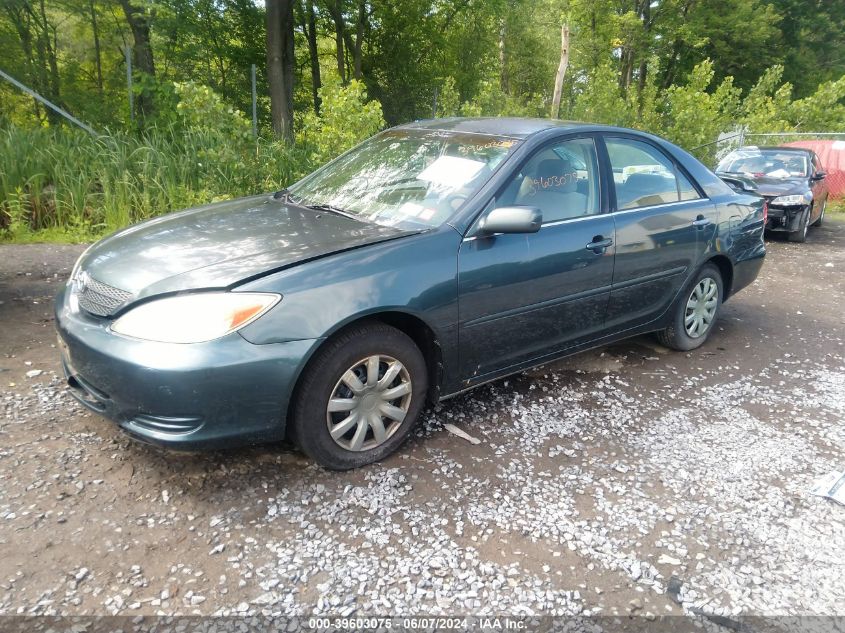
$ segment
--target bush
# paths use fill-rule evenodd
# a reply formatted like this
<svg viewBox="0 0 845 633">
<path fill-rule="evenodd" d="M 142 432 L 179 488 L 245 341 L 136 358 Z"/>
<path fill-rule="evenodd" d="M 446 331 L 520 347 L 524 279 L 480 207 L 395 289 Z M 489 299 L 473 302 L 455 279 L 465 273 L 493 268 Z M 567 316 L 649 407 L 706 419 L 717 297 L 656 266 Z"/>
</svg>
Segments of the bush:
<svg viewBox="0 0 845 633">
<path fill-rule="evenodd" d="M 302 149 L 264 140 L 239 145 L 225 142 L 218 133 L 202 129 L 176 130 L 151 130 L 139 136 L 119 133 L 95 138 L 80 132 L 62 129 L 26 129 L 11 127 L 0 131 L 0 228 L 5 230 L 6 238 L 24 239 L 27 233 L 46 229 L 65 230 L 72 236 L 89 239 L 137 221 L 175 210 L 211 201 L 277 189 L 292 182 L 311 170 L 312 160 Z"/>
<path fill-rule="evenodd" d="M 684 86 L 673 86 L 668 90 L 665 117 L 665 135 L 677 145 L 690 149 L 711 143 L 725 130 L 730 129 L 736 119 L 740 103 L 740 90 L 734 87 L 732 78 L 728 77 L 712 92 L 707 92 L 715 75 L 712 61 L 707 60 L 694 68 Z M 698 152 L 698 157 L 706 162 L 712 162 L 716 145 L 710 145 L 702 152 Z"/>
<path fill-rule="evenodd" d="M 376 101 L 368 101 L 364 84 L 353 79 L 348 85 L 330 84 L 322 87 L 320 91 L 321 101 L 320 116 L 310 112 L 303 117 L 297 140 L 312 154 L 313 160 L 317 163 L 323 163 L 349 149 L 377 132 L 385 126 L 380 103 Z"/>
<path fill-rule="evenodd" d="M 310 112 L 297 120 L 297 144 L 291 147 L 273 139 L 252 139 L 249 121 L 209 88 L 191 83 L 157 86 L 160 99 L 173 99 L 174 107 L 152 127 L 140 133 L 118 133 L 94 138 L 76 130 L 18 127 L 8 120 L 0 132 L 0 238 L 23 240 L 40 234 L 82 241 L 152 216 L 203 203 L 281 188 L 380 130 L 384 124 L 380 103 L 368 100 L 363 84 L 354 80 L 347 85 L 329 84 L 321 89 L 322 105 L 320 117 Z M 632 127 L 664 135 L 711 165 L 718 135 L 743 127 L 748 131 L 845 131 L 845 78 L 821 84 L 814 95 L 792 102 L 790 84 L 780 84 L 783 68 L 776 66 L 766 72 L 744 98 L 729 76 L 713 90 L 714 65 L 708 60 L 695 67 L 683 84 L 660 91 L 650 76 L 641 91 L 631 88 L 626 94 L 620 89 L 616 70 L 608 63 L 590 76 L 571 76 L 571 106 L 560 113 L 566 118 Z M 539 97 L 522 100 L 504 93 L 495 77 L 479 82 L 473 99 L 462 101 L 453 77 L 443 79 L 437 105 L 439 116 L 547 116 L 549 104 Z"/>
<path fill-rule="evenodd" d="M 165 127 L 152 127 L 138 134 L 118 133 L 95 138 L 73 129 L 24 129 L 12 125 L 0 131 L 0 230 L 6 239 L 30 240 L 33 232 L 49 231 L 52 238 L 59 232 L 73 240 L 91 239 L 125 225 L 168 212 L 213 201 L 279 189 L 292 183 L 321 164 L 377 132 L 384 124 L 379 102 L 366 100 L 363 84 L 353 81 L 347 86 L 328 86 L 324 90 L 321 116 L 305 116 L 297 145 L 291 147 L 274 139 L 252 139 L 250 124 L 242 113 L 227 106 L 211 89 L 191 83 L 174 84 L 174 92 L 178 97 L 175 120 Z"/>
</svg>

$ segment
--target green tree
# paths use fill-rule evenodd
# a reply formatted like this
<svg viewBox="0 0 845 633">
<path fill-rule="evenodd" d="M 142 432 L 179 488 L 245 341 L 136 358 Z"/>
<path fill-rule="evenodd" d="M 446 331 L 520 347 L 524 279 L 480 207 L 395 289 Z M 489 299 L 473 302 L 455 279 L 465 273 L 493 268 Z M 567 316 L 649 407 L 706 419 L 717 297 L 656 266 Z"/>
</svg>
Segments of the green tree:
<svg viewBox="0 0 845 633">
<path fill-rule="evenodd" d="M 385 124 L 380 104 L 376 101 L 368 101 L 365 86 L 354 78 L 345 85 L 339 83 L 329 83 L 320 88 L 321 107 L 320 114 L 308 113 L 302 119 L 302 140 L 313 152 L 314 159 L 318 163 L 323 163 L 347 150 L 380 130 Z"/>
<path fill-rule="evenodd" d="M 714 63 L 710 60 L 706 60 L 695 67 L 684 85 L 670 87 L 667 93 L 665 133 L 670 140 L 683 147 L 691 149 L 715 141 L 719 134 L 731 127 L 739 111 L 741 91 L 733 85 L 732 77 L 722 81 L 715 90 L 709 91 L 715 75 Z"/>
</svg>

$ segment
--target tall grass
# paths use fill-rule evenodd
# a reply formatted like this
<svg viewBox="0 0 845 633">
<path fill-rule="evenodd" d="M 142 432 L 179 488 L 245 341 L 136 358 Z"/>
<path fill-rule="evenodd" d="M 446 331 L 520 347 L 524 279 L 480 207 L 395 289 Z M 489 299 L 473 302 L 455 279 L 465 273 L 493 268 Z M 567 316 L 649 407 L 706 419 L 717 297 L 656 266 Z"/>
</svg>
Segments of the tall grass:
<svg viewBox="0 0 845 633">
<path fill-rule="evenodd" d="M 207 202 L 278 189 L 294 181 L 313 167 L 310 153 L 303 149 L 265 140 L 254 141 L 225 139 L 209 130 L 154 130 L 139 136 L 117 133 L 95 138 L 81 132 L 64 129 L 24 129 L 15 126 L 0 130 L 0 239 L 26 240 L 43 233 L 53 239 L 58 235 L 73 240 L 90 239 L 134 222 L 175 210 Z"/>
</svg>

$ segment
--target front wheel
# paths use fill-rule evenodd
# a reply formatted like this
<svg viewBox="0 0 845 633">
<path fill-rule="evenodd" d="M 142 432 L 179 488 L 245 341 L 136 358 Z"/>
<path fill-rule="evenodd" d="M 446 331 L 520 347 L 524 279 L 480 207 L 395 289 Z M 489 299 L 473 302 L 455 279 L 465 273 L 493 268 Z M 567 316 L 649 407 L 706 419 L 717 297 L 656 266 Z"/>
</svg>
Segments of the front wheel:
<svg viewBox="0 0 845 633">
<path fill-rule="evenodd" d="M 381 323 L 367 323 L 353 327 L 327 342 L 318 352 L 306 368 L 296 393 L 290 426 L 290 438 L 310 457 L 323 466 L 333 470 L 346 470 L 378 461 L 396 450 L 408 435 L 418 420 L 425 402 L 428 385 L 426 364 L 422 354 L 412 339 L 399 330 Z"/>
<path fill-rule="evenodd" d="M 658 339 L 664 346 L 681 351 L 689 351 L 697 348 L 705 342 L 713 329 L 721 305 L 723 293 L 723 281 L 719 271 L 713 264 L 706 264 L 693 279 L 681 295 L 674 308 L 673 322 L 666 328 L 658 333 Z"/>
<path fill-rule="evenodd" d="M 811 206 L 808 206 L 803 212 L 800 221 L 798 230 L 788 233 L 788 241 L 796 243 L 803 243 L 806 241 L 808 230 L 811 210 Z"/>
</svg>

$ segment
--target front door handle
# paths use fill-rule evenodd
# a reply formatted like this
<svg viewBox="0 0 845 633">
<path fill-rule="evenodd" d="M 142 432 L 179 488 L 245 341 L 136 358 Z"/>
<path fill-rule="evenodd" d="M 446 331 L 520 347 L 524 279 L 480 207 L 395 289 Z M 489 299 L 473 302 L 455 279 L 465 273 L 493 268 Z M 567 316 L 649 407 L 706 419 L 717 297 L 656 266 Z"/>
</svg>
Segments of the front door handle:
<svg viewBox="0 0 845 633">
<path fill-rule="evenodd" d="M 613 240 L 609 238 L 604 238 L 601 236 L 595 236 L 592 242 L 586 244 L 585 248 L 588 250 L 592 250 L 594 253 L 599 254 L 613 244 Z"/>
<path fill-rule="evenodd" d="M 692 223 L 692 225 L 698 228 L 702 228 L 711 224 L 711 219 L 707 218 L 700 214 Z"/>
</svg>

